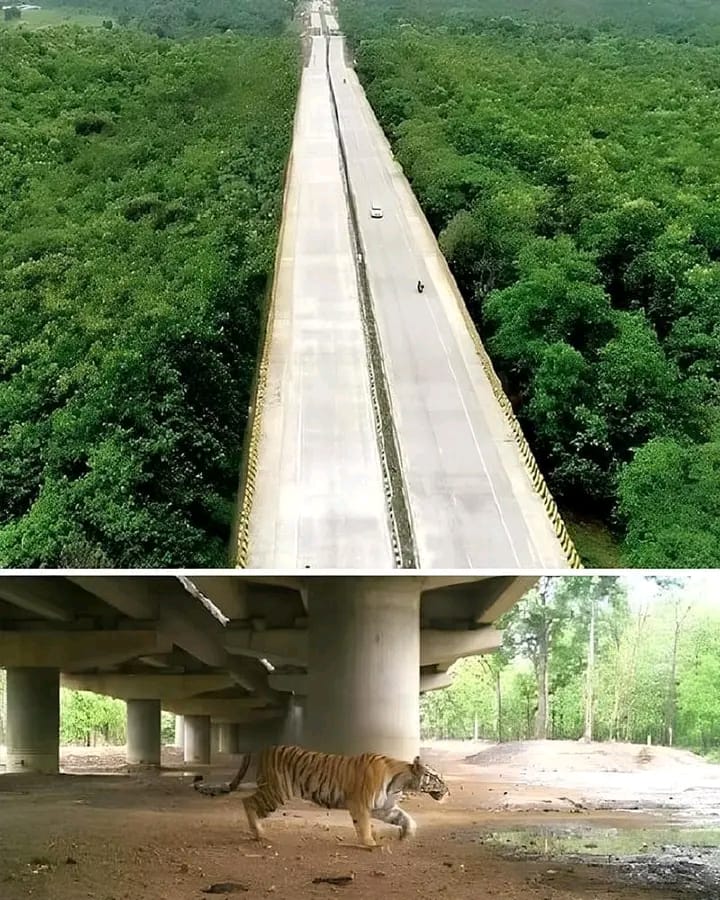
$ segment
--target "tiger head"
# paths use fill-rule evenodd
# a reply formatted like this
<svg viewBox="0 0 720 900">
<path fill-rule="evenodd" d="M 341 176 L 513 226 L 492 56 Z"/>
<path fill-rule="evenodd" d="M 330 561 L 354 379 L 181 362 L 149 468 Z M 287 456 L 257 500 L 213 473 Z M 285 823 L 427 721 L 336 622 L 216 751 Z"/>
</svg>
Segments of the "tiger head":
<svg viewBox="0 0 720 900">
<path fill-rule="evenodd" d="M 449 794 L 449 789 L 439 773 L 427 765 L 422 763 L 418 755 L 413 761 L 411 768 L 413 779 L 413 783 L 410 789 L 419 792 L 429 794 L 435 801 L 440 801 L 446 798 Z"/>
</svg>

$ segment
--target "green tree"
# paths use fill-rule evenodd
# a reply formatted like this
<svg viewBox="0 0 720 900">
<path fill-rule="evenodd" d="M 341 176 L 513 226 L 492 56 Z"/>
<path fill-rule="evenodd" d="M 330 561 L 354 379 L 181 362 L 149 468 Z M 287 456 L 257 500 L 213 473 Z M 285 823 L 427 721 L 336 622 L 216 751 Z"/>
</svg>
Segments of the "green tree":
<svg viewBox="0 0 720 900">
<path fill-rule="evenodd" d="M 686 640 L 678 671 L 677 698 L 677 733 L 680 739 L 706 751 L 720 746 L 720 693 L 717 688 L 720 683 L 720 620 L 717 615 L 692 623 L 686 634 Z"/>
<path fill-rule="evenodd" d="M 671 439 L 655 439 L 640 449 L 622 471 L 619 486 L 619 511 L 627 523 L 625 555 L 629 565 L 650 568 L 666 566 L 706 568 L 720 566 L 720 521 L 716 513 L 720 505 L 720 441 L 701 444 L 683 444 Z"/>
<path fill-rule="evenodd" d="M 92 746 L 99 736 L 107 743 L 121 744 L 125 742 L 125 729 L 126 707 L 123 701 L 90 692 L 70 690 L 62 688 L 60 698 L 60 736 L 62 742 Z"/>
<path fill-rule="evenodd" d="M 703 434 L 702 397 L 698 395 L 695 383 L 683 381 L 676 365 L 668 360 L 659 343 L 655 334 L 641 314 L 620 313 L 618 317 L 618 333 L 600 350 L 597 369 L 598 379 L 597 386 L 608 431 L 608 438 L 619 461 L 626 461 L 634 451 L 653 438 L 668 435 L 691 435 L 697 438 Z"/>
</svg>

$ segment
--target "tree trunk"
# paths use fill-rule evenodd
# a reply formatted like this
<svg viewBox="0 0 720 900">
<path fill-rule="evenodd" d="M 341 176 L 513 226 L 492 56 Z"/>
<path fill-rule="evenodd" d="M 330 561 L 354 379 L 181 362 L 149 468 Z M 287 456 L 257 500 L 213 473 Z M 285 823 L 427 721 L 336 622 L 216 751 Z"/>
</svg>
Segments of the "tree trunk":
<svg viewBox="0 0 720 900">
<path fill-rule="evenodd" d="M 535 737 L 539 739 L 546 739 L 548 735 L 548 726 L 549 670 L 546 645 L 538 659 L 538 702 L 536 720 Z"/>
<path fill-rule="evenodd" d="M 548 735 L 549 687 L 549 655 L 550 633 L 548 618 L 548 595 L 550 587 L 549 579 L 545 576 L 541 581 L 539 592 L 539 599 L 543 614 L 537 637 L 537 653 L 535 663 L 537 683 L 538 703 L 535 727 L 535 738 L 540 739 L 546 739 Z"/>
<path fill-rule="evenodd" d="M 590 620 L 585 692 L 585 715 L 583 741 L 590 742 L 593 738 L 594 680 L 595 658 L 595 633 L 597 600 L 594 589 L 591 594 L 590 613 Z"/>
<path fill-rule="evenodd" d="M 497 711 L 497 738 L 498 742 L 502 742 L 502 702 L 501 683 L 500 674 L 499 670 L 496 674 L 496 689 Z"/>
<path fill-rule="evenodd" d="M 667 745 L 672 745 L 672 736 L 675 723 L 677 708 L 677 660 L 679 641 L 683 624 L 691 608 L 689 604 L 681 614 L 680 610 L 681 598 L 676 598 L 675 603 L 675 624 L 673 638 L 670 669 L 666 697 L 664 720 L 664 738 Z"/>
<path fill-rule="evenodd" d="M 637 621 L 637 628 L 634 642 L 632 647 L 630 661 L 627 676 L 622 687 L 624 691 L 628 691 L 628 686 L 634 683 L 637 665 L 637 656 L 642 634 L 649 615 L 649 609 L 646 607 L 639 611 Z M 626 742 L 629 741 L 632 735 L 632 710 L 630 702 L 624 704 L 625 709 L 624 738 Z"/>
</svg>

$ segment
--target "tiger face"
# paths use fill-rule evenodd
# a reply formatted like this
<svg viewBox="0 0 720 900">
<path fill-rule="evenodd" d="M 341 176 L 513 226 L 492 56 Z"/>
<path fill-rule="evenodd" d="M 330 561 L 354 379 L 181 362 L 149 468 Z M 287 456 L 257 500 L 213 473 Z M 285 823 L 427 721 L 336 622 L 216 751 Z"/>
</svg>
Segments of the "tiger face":
<svg viewBox="0 0 720 900">
<path fill-rule="evenodd" d="M 449 789 L 440 774 L 429 766 L 422 763 L 418 755 L 413 761 L 412 765 L 413 783 L 409 789 L 422 793 L 428 793 L 435 801 L 441 801 L 449 795 Z"/>
</svg>

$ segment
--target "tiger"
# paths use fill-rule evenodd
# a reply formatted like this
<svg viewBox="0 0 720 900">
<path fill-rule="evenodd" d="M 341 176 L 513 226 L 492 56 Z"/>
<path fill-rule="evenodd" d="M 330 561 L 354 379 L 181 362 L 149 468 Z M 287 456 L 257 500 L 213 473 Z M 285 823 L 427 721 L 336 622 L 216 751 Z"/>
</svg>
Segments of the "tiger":
<svg viewBox="0 0 720 900">
<path fill-rule="evenodd" d="M 265 831 L 259 822 L 293 798 L 299 798 L 329 809 L 346 809 L 350 814 L 361 846 L 370 850 L 378 845 L 371 824 L 371 818 L 399 827 L 401 840 L 411 837 L 416 833 L 416 824 L 409 814 L 397 805 L 404 792 L 426 793 L 438 802 L 449 796 L 449 790 L 441 775 L 416 757 L 411 763 L 371 752 L 352 756 L 311 751 L 296 746 L 271 746 L 260 751 L 258 758 L 256 791 L 242 801 L 252 836 L 259 841 L 265 840 Z M 236 790 L 249 768 L 253 755 L 244 754 L 238 773 L 228 785 L 220 787 L 202 784 L 203 776 L 196 775 L 192 787 L 211 796 Z"/>
</svg>

